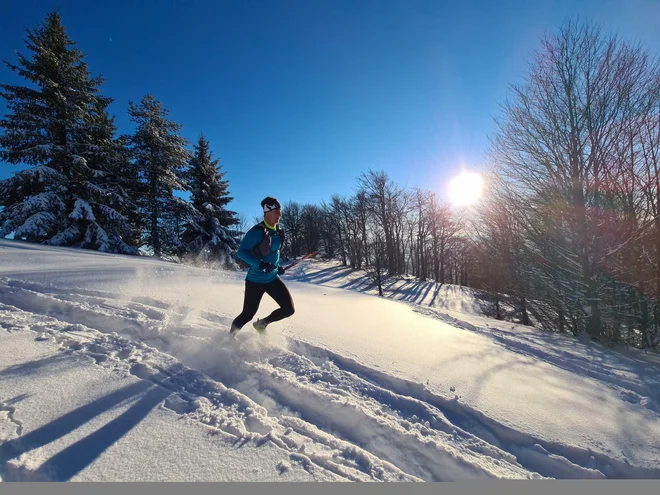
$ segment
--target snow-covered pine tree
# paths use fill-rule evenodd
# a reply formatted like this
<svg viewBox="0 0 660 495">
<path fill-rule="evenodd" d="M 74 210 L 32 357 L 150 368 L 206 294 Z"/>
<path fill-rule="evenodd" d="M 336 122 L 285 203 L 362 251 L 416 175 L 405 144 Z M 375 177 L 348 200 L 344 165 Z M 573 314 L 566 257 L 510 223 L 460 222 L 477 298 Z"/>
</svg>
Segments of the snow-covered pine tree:
<svg viewBox="0 0 660 495">
<path fill-rule="evenodd" d="M 237 268 L 236 262 L 233 256 L 238 247 L 240 233 L 235 227 L 240 223 L 236 212 L 231 211 L 226 208 L 233 198 L 229 196 L 229 182 L 224 178 L 225 172 L 221 171 L 219 160 L 213 158 L 208 140 L 201 134 L 194 148 L 194 153 L 190 160 L 186 176 L 188 188 L 191 192 L 191 203 L 195 210 L 196 215 L 188 220 L 184 227 L 183 238 L 187 253 L 192 254 L 196 261 L 212 265 L 216 263 L 225 268 Z"/>
<path fill-rule="evenodd" d="M 99 248 L 105 251 L 134 254 L 137 252 L 137 242 L 138 223 L 136 217 L 137 204 L 132 200 L 130 192 L 135 174 L 131 174 L 127 167 L 133 167 L 126 159 L 127 153 L 125 141 L 113 138 L 117 130 L 114 121 L 114 117 L 110 117 L 106 109 L 110 101 L 106 99 L 96 101 L 96 107 L 88 116 L 89 127 L 87 128 L 83 146 L 87 147 L 87 151 L 81 151 L 81 155 L 87 158 L 87 164 L 95 179 L 83 182 L 78 196 L 86 200 L 91 207 L 96 219 L 87 230 L 101 228 L 107 235 L 108 248 Z"/>
<path fill-rule="evenodd" d="M 177 134 L 183 126 L 167 119 L 169 111 L 151 95 L 145 95 L 139 104 L 129 103 L 129 113 L 131 120 L 137 124 L 135 132 L 129 139 L 129 146 L 134 164 L 137 168 L 138 178 L 142 185 L 141 189 L 138 193 L 138 202 L 144 229 L 143 242 L 152 248 L 155 256 L 170 255 L 178 255 L 183 251 L 178 231 L 178 219 L 183 214 L 193 215 L 184 202 L 174 196 L 174 190 L 186 190 L 182 175 L 190 155 L 185 147 L 188 143 L 186 139 Z"/>
<path fill-rule="evenodd" d="M 139 176 L 138 168 L 132 157 L 133 152 L 130 148 L 131 136 L 126 135 L 122 135 L 116 140 L 118 156 L 117 156 L 116 177 L 117 185 L 128 199 L 128 204 L 133 205 L 131 209 L 125 213 L 132 227 L 130 244 L 134 246 L 139 246 L 143 244 L 144 224 L 144 220 L 138 206 L 140 197 L 145 191 L 145 185 L 140 181 Z"/>
<path fill-rule="evenodd" d="M 132 226 L 123 213 L 131 208 L 124 193 L 113 183 L 119 144 L 111 139 L 116 129 L 106 110 L 112 100 L 99 94 L 99 88 L 103 81 L 102 77 L 91 77 L 84 60 L 85 56 L 68 36 L 58 12 L 53 12 L 33 31 L 27 30 L 26 46 L 32 54 L 31 59 L 19 54 L 19 65 L 4 62 L 7 66 L 31 83 L 31 87 L 0 84 L 1 94 L 7 102 L 8 111 L 0 125 L 6 132 L 0 136 L 0 158 L 14 164 L 23 163 L 33 166 L 0 182 L 0 205 L 5 206 L 0 215 L 0 238 L 13 233 L 15 238 L 54 245 L 76 246 L 110 252 L 132 254 L 137 250 L 130 243 Z"/>
</svg>

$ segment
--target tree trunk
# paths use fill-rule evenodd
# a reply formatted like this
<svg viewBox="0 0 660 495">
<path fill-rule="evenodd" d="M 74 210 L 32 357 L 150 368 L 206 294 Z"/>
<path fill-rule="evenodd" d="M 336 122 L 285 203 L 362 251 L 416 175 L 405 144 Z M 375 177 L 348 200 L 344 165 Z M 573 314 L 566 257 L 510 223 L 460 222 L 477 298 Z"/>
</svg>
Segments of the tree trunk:
<svg viewBox="0 0 660 495">
<path fill-rule="evenodd" d="M 521 304 L 522 324 L 526 326 L 530 326 L 531 324 L 528 313 L 527 308 L 526 298 L 523 296 L 521 296 L 520 299 Z"/>
</svg>

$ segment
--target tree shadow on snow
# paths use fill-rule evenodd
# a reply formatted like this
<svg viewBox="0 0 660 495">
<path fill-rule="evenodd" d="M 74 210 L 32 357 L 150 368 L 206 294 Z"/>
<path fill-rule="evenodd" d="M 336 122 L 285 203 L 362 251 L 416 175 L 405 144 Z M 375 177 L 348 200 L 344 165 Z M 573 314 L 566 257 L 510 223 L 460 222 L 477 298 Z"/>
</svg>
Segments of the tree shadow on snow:
<svg viewBox="0 0 660 495">
<path fill-rule="evenodd" d="M 47 372 L 50 374 L 54 373 L 60 364 L 66 364 L 71 362 L 72 356 L 68 353 L 63 352 L 43 358 L 12 365 L 0 370 L 0 382 L 5 377 L 28 376 L 44 372 L 44 368 L 49 368 Z"/>
</svg>

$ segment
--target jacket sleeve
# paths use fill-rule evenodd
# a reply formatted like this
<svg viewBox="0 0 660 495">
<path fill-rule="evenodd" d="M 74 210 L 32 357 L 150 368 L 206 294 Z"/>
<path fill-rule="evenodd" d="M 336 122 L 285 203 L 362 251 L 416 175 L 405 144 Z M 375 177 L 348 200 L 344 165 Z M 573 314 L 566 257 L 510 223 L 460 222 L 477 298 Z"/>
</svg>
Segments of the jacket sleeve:
<svg viewBox="0 0 660 495">
<path fill-rule="evenodd" d="M 236 256 L 257 270 L 261 261 L 261 260 L 252 254 L 252 250 L 257 244 L 261 242 L 261 238 L 263 234 L 260 230 L 253 228 L 247 232 L 241 242 Z"/>
</svg>

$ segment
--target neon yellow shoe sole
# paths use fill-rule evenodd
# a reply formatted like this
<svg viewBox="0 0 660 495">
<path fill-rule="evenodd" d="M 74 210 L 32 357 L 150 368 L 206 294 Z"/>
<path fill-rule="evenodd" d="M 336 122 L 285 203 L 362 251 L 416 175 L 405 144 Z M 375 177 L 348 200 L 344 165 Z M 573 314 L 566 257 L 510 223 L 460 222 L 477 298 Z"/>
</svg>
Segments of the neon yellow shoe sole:
<svg viewBox="0 0 660 495">
<path fill-rule="evenodd" d="M 255 320 L 257 321 L 253 322 L 253 326 L 258 332 L 262 333 L 266 330 L 267 324 L 263 323 L 262 320 Z"/>
</svg>

